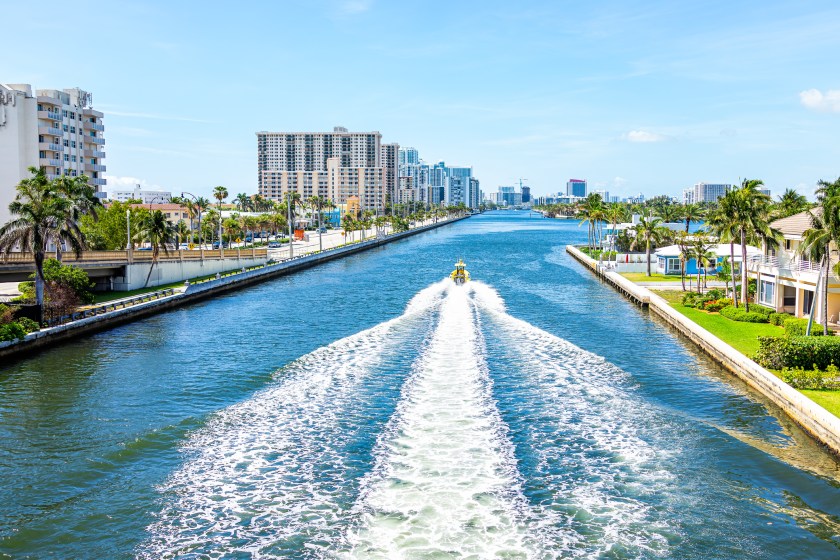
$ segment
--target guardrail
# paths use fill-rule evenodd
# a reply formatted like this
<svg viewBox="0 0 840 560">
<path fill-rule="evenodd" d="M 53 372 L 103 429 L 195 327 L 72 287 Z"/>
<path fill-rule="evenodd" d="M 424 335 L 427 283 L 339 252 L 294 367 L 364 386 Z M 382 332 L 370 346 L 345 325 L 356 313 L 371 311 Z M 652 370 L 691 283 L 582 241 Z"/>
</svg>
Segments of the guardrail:
<svg viewBox="0 0 840 560">
<path fill-rule="evenodd" d="M 51 327 L 78 320 L 114 311 L 128 307 L 174 295 L 175 293 L 174 289 L 170 288 L 161 290 L 111 302 L 98 306 L 81 310 L 46 321 L 47 325 Z"/>
<path fill-rule="evenodd" d="M 211 259 L 222 257 L 231 259 L 235 258 L 262 257 L 267 256 L 267 248 L 243 248 L 241 249 L 224 249 L 222 253 L 219 249 L 191 250 L 170 250 L 168 254 L 161 251 L 158 256 L 158 261 Z M 103 262 L 128 262 L 128 251 L 84 251 L 78 258 L 73 252 L 63 253 L 61 262 L 68 264 Z M 0 264 L 34 264 L 34 257 L 32 253 L 26 252 L 10 252 L 9 254 L 0 256 Z M 149 262 L 153 259 L 152 251 L 135 249 L 132 255 L 132 262 Z M 47 258 L 53 257 L 55 253 L 49 252 Z"/>
</svg>

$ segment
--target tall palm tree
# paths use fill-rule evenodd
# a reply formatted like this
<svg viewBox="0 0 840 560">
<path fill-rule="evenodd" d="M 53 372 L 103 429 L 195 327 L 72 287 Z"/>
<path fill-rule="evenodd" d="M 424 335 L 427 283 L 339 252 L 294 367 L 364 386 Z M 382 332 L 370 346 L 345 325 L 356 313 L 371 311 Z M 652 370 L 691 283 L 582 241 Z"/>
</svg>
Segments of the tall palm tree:
<svg viewBox="0 0 840 560">
<path fill-rule="evenodd" d="M 195 206 L 197 213 L 198 219 L 199 241 L 201 247 L 203 248 L 204 243 L 205 239 L 204 230 L 202 227 L 202 214 L 207 212 L 210 207 L 210 202 L 207 198 L 203 197 L 198 197 L 195 202 Z"/>
<path fill-rule="evenodd" d="M 781 195 L 779 195 L 779 201 L 775 205 L 773 210 L 774 218 L 785 218 L 809 209 L 810 205 L 805 196 L 793 189 L 789 188 Z"/>
<path fill-rule="evenodd" d="M 798 250 L 805 257 L 814 262 L 819 262 L 821 271 L 820 278 L 822 284 L 821 297 L 823 305 L 822 315 L 823 321 L 823 334 L 828 335 L 828 292 L 830 257 L 830 247 L 832 240 L 832 233 L 820 214 L 811 213 L 811 227 L 803 233 L 803 238 Z M 807 334 L 810 334 L 811 320 L 809 319 Z M 820 290 L 821 286 L 817 285 L 815 289 Z"/>
<path fill-rule="evenodd" d="M 690 255 L 695 259 L 697 270 L 697 283 L 698 293 L 701 293 L 701 287 L 705 287 L 706 283 L 706 271 L 709 264 L 716 261 L 716 257 L 715 253 L 711 251 L 712 246 L 704 235 L 695 235 L 692 240 L 690 250 Z M 703 270 L 703 281 L 701 285 L 701 266 Z"/>
<path fill-rule="evenodd" d="M 180 249 L 180 246 L 184 241 L 191 234 L 191 230 L 184 221 L 183 219 L 180 219 L 175 226 L 175 233 L 178 239 L 178 249 Z"/>
<path fill-rule="evenodd" d="M 238 193 L 235 198 L 235 202 L 236 206 L 239 210 L 241 212 L 247 211 L 251 206 L 251 200 L 246 193 Z"/>
<path fill-rule="evenodd" d="M 55 239 L 71 211 L 72 204 L 69 199 L 58 195 L 53 189 L 43 170 L 30 166 L 29 171 L 34 176 L 21 180 L 18 185 L 16 197 L 8 207 L 13 219 L 0 227 L 0 249 L 6 257 L 15 248 L 33 253 L 35 264 L 35 279 L 36 303 L 43 307 L 45 279 L 43 268 L 48 245 L 51 240 Z M 83 240 L 71 232 L 66 233 L 65 240 L 78 256 L 83 248 Z"/>
<path fill-rule="evenodd" d="M 227 234 L 229 242 L 232 242 L 234 235 L 238 233 L 240 228 L 240 223 L 238 219 L 231 217 L 223 220 L 223 231 Z"/>
<path fill-rule="evenodd" d="M 682 291 L 686 291 L 685 283 L 686 275 L 686 264 L 690 257 L 690 242 L 687 233 L 683 232 L 679 232 L 676 237 L 675 242 L 679 250 L 679 256 Z"/>
<path fill-rule="evenodd" d="M 221 239 L 222 237 L 222 223 L 221 214 L 222 210 L 221 205 L 224 200 L 228 197 L 228 190 L 223 186 L 216 186 L 213 190 L 213 196 L 217 201 L 217 206 L 219 214 L 218 227 L 218 234 L 220 242 L 220 250 L 222 247 Z"/>
<path fill-rule="evenodd" d="M 174 226 L 168 222 L 165 215 L 159 209 L 145 214 L 138 225 L 137 233 L 138 241 L 145 240 L 149 241 L 152 251 L 152 262 L 150 268 L 144 287 L 148 286 L 153 269 L 158 260 L 159 255 L 161 250 L 168 255 L 168 244 L 173 241 L 175 234 Z"/>
<path fill-rule="evenodd" d="M 682 212 L 681 210 L 682 219 L 685 220 L 685 232 L 688 233 L 692 222 L 697 222 L 701 220 L 705 217 L 705 211 L 702 206 L 693 203 L 682 205 Z"/>
<path fill-rule="evenodd" d="M 84 235 L 80 228 L 80 220 L 83 215 L 90 215 L 94 220 L 98 219 L 97 211 L 103 208 L 101 200 L 97 197 L 95 188 L 88 184 L 89 178 L 84 175 L 75 177 L 65 176 L 58 177 L 51 182 L 52 189 L 57 195 L 66 199 L 69 203 L 66 215 L 57 228 L 54 241 L 56 249 L 56 259 L 62 261 L 62 244 L 67 242 L 72 238 L 81 239 L 84 245 Z"/>
<path fill-rule="evenodd" d="M 737 308 L 738 302 L 738 296 L 736 286 L 736 273 L 734 253 L 734 248 L 735 240 L 739 238 L 738 220 L 734 213 L 733 209 L 736 202 L 736 191 L 731 190 L 718 200 L 718 205 L 717 209 L 707 214 L 707 225 L 710 232 L 717 237 L 719 243 L 729 243 L 730 251 L 730 270 L 732 285 L 732 297 L 733 303 Z M 746 266 L 746 263 L 742 263 L 742 267 Z"/>
<path fill-rule="evenodd" d="M 740 187 L 735 190 L 731 209 L 733 216 L 738 222 L 737 226 L 741 247 L 742 258 L 741 263 L 741 298 L 747 311 L 749 311 L 748 290 L 747 242 L 751 240 L 762 241 L 769 247 L 778 246 L 779 232 L 770 227 L 770 197 L 758 191 L 758 187 L 763 186 L 763 181 L 744 179 Z"/>
<path fill-rule="evenodd" d="M 652 244 L 657 243 L 663 236 L 663 229 L 660 225 L 662 221 L 660 217 L 646 217 L 642 216 L 638 224 L 632 227 L 636 234 L 630 248 L 635 248 L 644 243 L 646 254 L 647 270 L 646 274 L 649 278 L 651 275 L 650 257 Z"/>
</svg>

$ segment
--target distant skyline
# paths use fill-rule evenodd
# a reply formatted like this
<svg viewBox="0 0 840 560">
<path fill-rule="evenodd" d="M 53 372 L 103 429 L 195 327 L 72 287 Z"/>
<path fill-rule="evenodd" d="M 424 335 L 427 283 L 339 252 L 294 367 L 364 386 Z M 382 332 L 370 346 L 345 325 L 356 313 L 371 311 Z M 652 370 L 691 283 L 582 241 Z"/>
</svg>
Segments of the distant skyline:
<svg viewBox="0 0 840 560">
<path fill-rule="evenodd" d="M 65 3 L 48 0 L 35 4 L 5 3 L 0 78 L 4 83 L 29 83 L 40 89 L 80 87 L 93 93 L 93 107 L 104 112 L 109 188 L 134 185 L 209 195 L 215 185 L 225 185 L 231 194 L 257 192 L 256 131 L 327 130 L 340 125 L 354 131 L 380 130 L 384 141 L 415 147 L 425 161 L 472 166 L 486 193 L 526 177 L 533 196 L 563 191 L 569 178 L 586 179 L 590 189 L 605 189 L 618 196 L 666 194 L 680 198 L 683 189 L 698 182 L 735 183 L 745 177 L 763 179 L 775 196 L 792 187 L 812 198 L 816 181 L 840 177 L 840 33 L 840 6 L 831 1 L 674 3 L 670 2 L 391 2 L 383 0 L 294 0 L 213 5 L 196 2 L 74 2 L 71 16 Z"/>
</svg>

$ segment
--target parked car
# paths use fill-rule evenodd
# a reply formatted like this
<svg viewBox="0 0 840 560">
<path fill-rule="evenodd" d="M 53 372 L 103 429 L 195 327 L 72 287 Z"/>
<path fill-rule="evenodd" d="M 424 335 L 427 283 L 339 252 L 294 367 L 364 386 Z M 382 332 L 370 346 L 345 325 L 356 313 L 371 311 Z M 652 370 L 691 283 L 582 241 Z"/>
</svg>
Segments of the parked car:
<svg viewBox="0 0 840 560">
<path fill-rule="evenodd" d="M 327 232 L 327 228 L 326 227 L 322 227 L 315 230 L 319 233 L 325 233 Z"/>
<path fill-rule="evenodd" d="M 268 243 L 268 248 L 281 248 L 282 244 L 281 243 L 276 241 L 273 241 Z"/>
<path fill-rule="evenodd" d="M 217 241 L 213 243 L 213 249 L 219 249 L 219 242 Z M 229 244 L 228 242 L 224 242 L 223 247 L 224 248 L 226 249 L 229 248 Z"/>
</svg>

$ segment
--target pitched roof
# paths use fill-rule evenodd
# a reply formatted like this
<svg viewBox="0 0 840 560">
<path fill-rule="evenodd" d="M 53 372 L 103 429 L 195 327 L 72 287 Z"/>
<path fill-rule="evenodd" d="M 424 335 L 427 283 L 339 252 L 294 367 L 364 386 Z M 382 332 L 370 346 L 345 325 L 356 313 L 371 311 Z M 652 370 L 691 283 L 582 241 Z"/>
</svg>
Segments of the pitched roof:
<svg viewBox="0 0 840 560">
<path fill-rule="evenodd" d="M 812 227 L 811 219 L 813 214 L 819 217 L 822 213 L 822 207 L 817 207 L 812 210 L 801 212 L 788 217 L 773 221 L 770 225 L 774 228 L 779 230 L 785 237 L 802 237 L 805 231 Z"/>
</svg>

